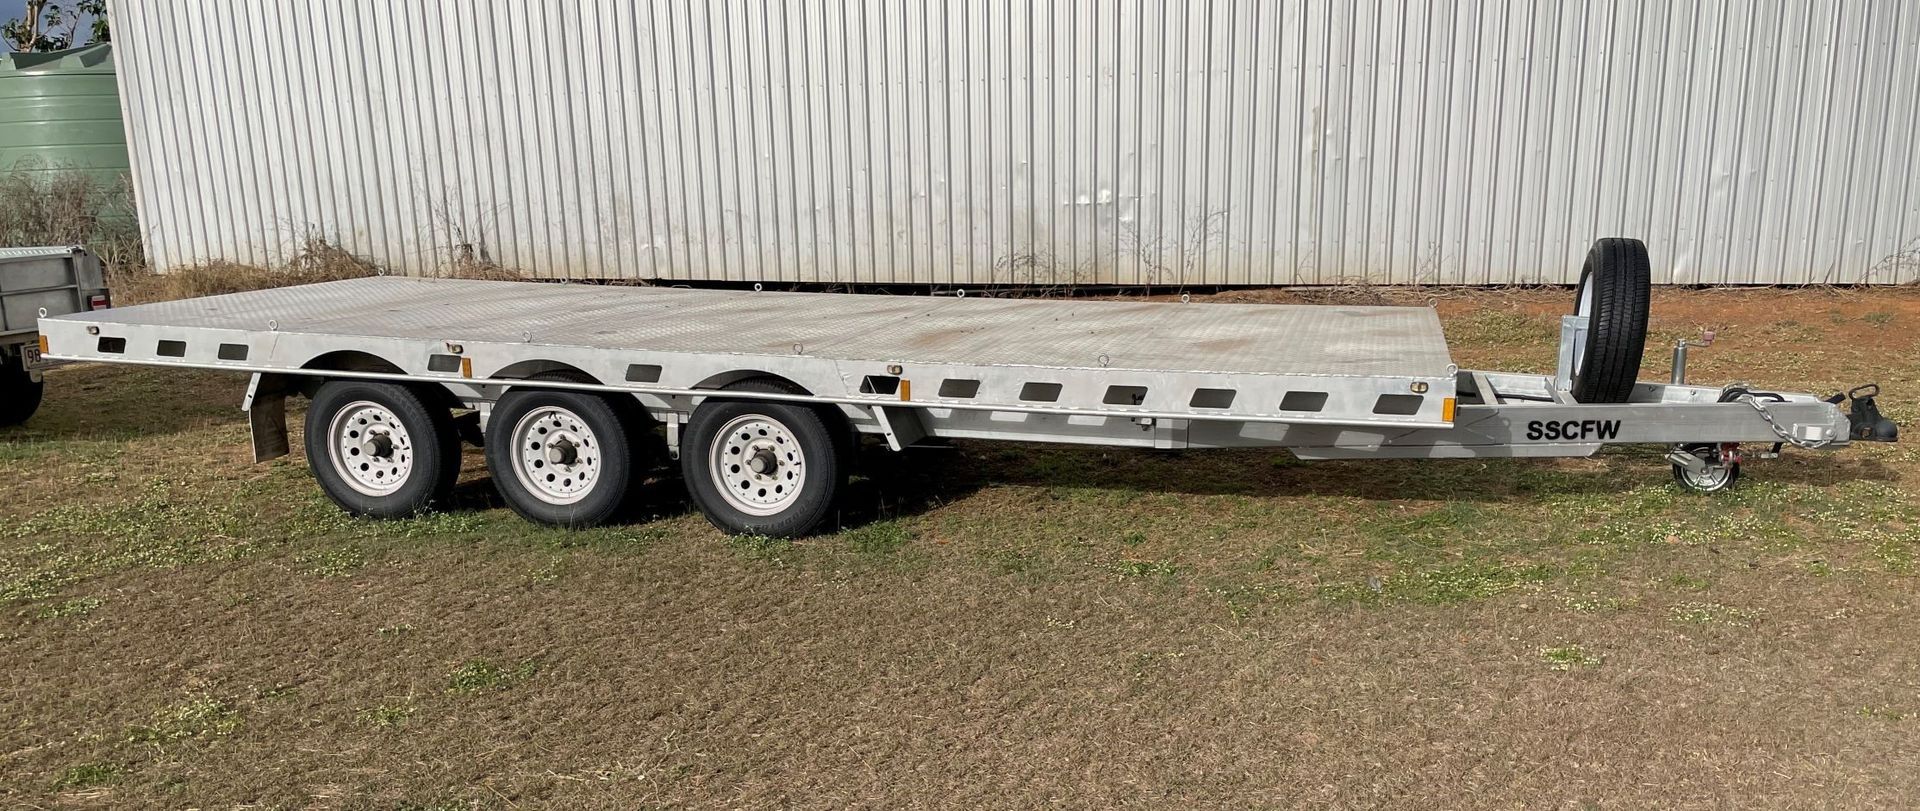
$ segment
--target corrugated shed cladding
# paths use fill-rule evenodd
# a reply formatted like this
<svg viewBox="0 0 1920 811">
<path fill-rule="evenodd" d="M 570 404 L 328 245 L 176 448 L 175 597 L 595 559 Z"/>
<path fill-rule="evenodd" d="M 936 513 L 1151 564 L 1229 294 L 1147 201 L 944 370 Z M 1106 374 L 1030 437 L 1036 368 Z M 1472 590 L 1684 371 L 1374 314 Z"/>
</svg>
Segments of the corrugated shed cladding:
<svg viewBox="0 0 1920 811">
<path fill-rule="evenodd" d="M 1659 281 L 1690 283 L 1907 282 L 1920 273 L 1920 3 L 1853 0 L 1262 2 L 1255 0 L 1016 0 L 616 2 L 251 0 L 208 13 L 203 0 L 115 0 L 113 12 L 142 219 L 162 268 L 207 260 L 286 261 L 310 233 L 409 272 L 431 273 L 467 251 L 538 276 L 924 285 L 1469 283 L 1571 282 L 1593 237 L 1631 234 L 1650 243 Z"/>
</svg>

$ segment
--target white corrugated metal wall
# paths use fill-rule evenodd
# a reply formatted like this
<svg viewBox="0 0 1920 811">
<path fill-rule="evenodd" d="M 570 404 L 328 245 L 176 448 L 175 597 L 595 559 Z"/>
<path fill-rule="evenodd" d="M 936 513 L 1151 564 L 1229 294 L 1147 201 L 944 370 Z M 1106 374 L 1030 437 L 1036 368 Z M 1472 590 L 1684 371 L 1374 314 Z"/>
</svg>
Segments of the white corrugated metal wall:
<svg viewBox="0 0 1920 811">
<path fill-rule="evenodd" d="M 408 272 L 431 273 L 464 245 L 533 276 L 981 286 L 1012 283 L 1249 284 L 1569 282 L 1594 236 L 1636 235 L 1649 241 L 1659 281 L 1691 283 L 1911 282 L 1920 274 L 1920 3 L 1913 0 L 1342 0 L 1306 2 L 1243 0 L 577 0 L 253 0 L 210 7 L 204 0 L 116 0 L 112 7 L 139 204 L 153 260 L 164 268 L 213 259 L 283 262 L 308 233 Z"/>
</svg>

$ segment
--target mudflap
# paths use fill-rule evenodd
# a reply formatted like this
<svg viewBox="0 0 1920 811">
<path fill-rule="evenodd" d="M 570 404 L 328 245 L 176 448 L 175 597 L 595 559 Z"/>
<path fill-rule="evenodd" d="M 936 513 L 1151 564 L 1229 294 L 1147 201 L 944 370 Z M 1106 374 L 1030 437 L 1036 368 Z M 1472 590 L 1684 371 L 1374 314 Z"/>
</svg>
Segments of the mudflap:
<svg viewBox="0 0 1920 811">
<path fill-rule="evenodd" d="M 254 462 L 259 463 L 288 455 L 290 448 L 285 413 L 285 400 L 292 389 L 285 375 L 254 373 L 250 381 L 242 409 L 248 413 Z"/>
</svg>

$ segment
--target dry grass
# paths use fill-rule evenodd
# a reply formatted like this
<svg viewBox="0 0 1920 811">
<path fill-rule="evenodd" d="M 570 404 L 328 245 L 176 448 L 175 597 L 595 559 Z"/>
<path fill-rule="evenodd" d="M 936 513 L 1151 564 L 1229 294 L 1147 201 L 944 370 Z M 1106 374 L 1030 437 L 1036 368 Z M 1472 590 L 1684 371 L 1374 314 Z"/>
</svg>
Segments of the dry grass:
<svg viewBox="0 0 1920 811">
<path fill-rule="evenodd" d="M 1740 492 L 1699 499 L 1674 490 L 1659 459 L 1625 452 L 1588 460 L 1301 463 L 1276 452 L 1150 453 L 965 443 L 930 455 L 866 454 L 835 533 L 792 544 L 721 536 L 702 521 L 669 476 L 646 484 L 647 515 L 630 525 L 573 533 L 531 528 L 502 507 L 471 454 L 451 513 L 391 524 L 350 521 L 319 497 L 299 459 L 249 465 L 239 377 L 79 366 L 55 371 L 41 416 L 0 444 L 0 806 L 569 807 L 1907 807 L 1920 792 L 1920 758 L 1910 744 L 1920 718 L 1920 654 L 1910 645 L 1920 534 L 1920 481 L 1911 444 L 1755 461 Z M 1694 356 L 1696 377 L 1820 389 L 1879 378 L 1897 419 L 1920 417 L 1920 295 L 1902 291 L 1789 293 L 1658 292 L 1655 330 L 1720 329 L 1720 344 Z M 1502 368 L 1548 362 L 1561 295 L 1486 294 L 1439 302 L 1459 357 Z"/>
<path fill-rule="evenodd" d="M 90 173 L 75 171 L 43 171 L 43 167 L 29 158 L 0 175 L 0 247 L 84 245 L 101 258 L 110 272 L 143 266 L 144 258 L 128 180 L 108 181 Z"/>
<path fill-rule="evenodd" d="M 265 267 L 229 262 L 216 262 L 183 268 L 164 274 L 154 273 L 143 266 L 127 269 L 110 279 L 117 302 L 131 304 L 238 292 L 302 284 L 381 275 L 381 269 L 369 261 L 355 255 L 322 238 L 309 236 L 291 261 L 280 267 Z"/>
<path fill-rule="evenodd" d="M 109 183 L 90 173 L 75 171 L 42 171 L 39 165 L 23 162 L 0 176 L 0 246 L 83 245 L 102 258 L 116 302 L 125 305 L 378 275 L 389 272 L 371 260 L 355 254 L 322 232 L 309 231 L 299 236 L 290 259 L 270 267 L 221 260 L 156 274 L 147 263 L 127 179 Z M 515 280 L 525 277 L 497 263 L 484 251 L 465 241 L 443 251 L 434 275 L 449 278 Z"/>
<path fill-rule="evenodd" d="M 380 275 L 389 272 L 380 266 L 339 246 L 336 242 L 315 234 L 304 238 L 292 258 L 283 265 L 267 267 L 230 262 L 216 262 L 182 268 L 163 274 L 150 272 L 143 266 L 126 270 L 112 280 L 117 301 L 128 304 L 203 296 Z M 522 275 L 490 261 L 456 257 L 435 272 L 439 277 L 490 280 L 521 280 Z"/>
</svg>

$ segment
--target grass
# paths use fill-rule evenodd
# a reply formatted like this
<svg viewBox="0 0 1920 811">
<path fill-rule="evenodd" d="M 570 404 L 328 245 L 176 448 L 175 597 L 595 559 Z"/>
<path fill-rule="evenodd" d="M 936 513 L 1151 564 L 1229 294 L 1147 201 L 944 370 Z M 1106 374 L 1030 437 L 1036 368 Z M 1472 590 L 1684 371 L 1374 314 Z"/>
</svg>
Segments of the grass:
<svg viewBox="0 0 1920 811">
<path fill-rule="evenodd" d="M 1920 497 L 1913 446 L 1873 446 L 1752 463 L 1740 490 L 1707 499 L 1679 493 L 1656 454 L 1627 451 L 1578 460 L 1303 463 L 1272 451 L 1160 453 L 963 443 L 932 458 L 869 453 L 828 533 L 796 541 L 718 534 L 685 502 L 668 470 L 651 471 L 635 523 L 577 533 L 530 527 L 500 504 L 473 454 L 449 512 L 394 523 L 352 520 L 318 496 L 299 458 L 253 466 L 236 404 L 245 381 L 207 373 L 74 366 L 51 373 L 47 406 L 33 424 L 1 433 L 0 679 L 0 796 L 17 805 L 58 805 L 53 793 L 99 794 L 116 806 L 359 805 L 656 806 L 1042 805 L 1067 796 L 1086 806 L 1300 804 L 1323 805 L 1578 805 L 1602 794 L 1630 807 L 1782 797 L 1781 805 L 1898 805 L 1920 791 L 1920 778 L 1883 757 L 1911 735 L 1914 698 L 1899 691 L 1920 657 L 1898 643 L 1912 615 Z M 1880 377 L 1889 409 L 1916 400 L 1916 338 L 1857 313 L 1890 311 L 1894 327 L 1920 313 L 1920 295 L 1663 292 L 1656 327 L 1678 333 L 1714 318 L 1722 341 L 1694 357 L 1696 380 L 1748 379 L 1815 391 Z M 1440 302 L 1460 362 L 1508 368 L 1551 360 L 1551 302 L 1510 292 L 1475 310 L 1471 295 Z M 1816 345 L 1769 344 L 1781 319 L 1830 334 Z"/>
</svg>

